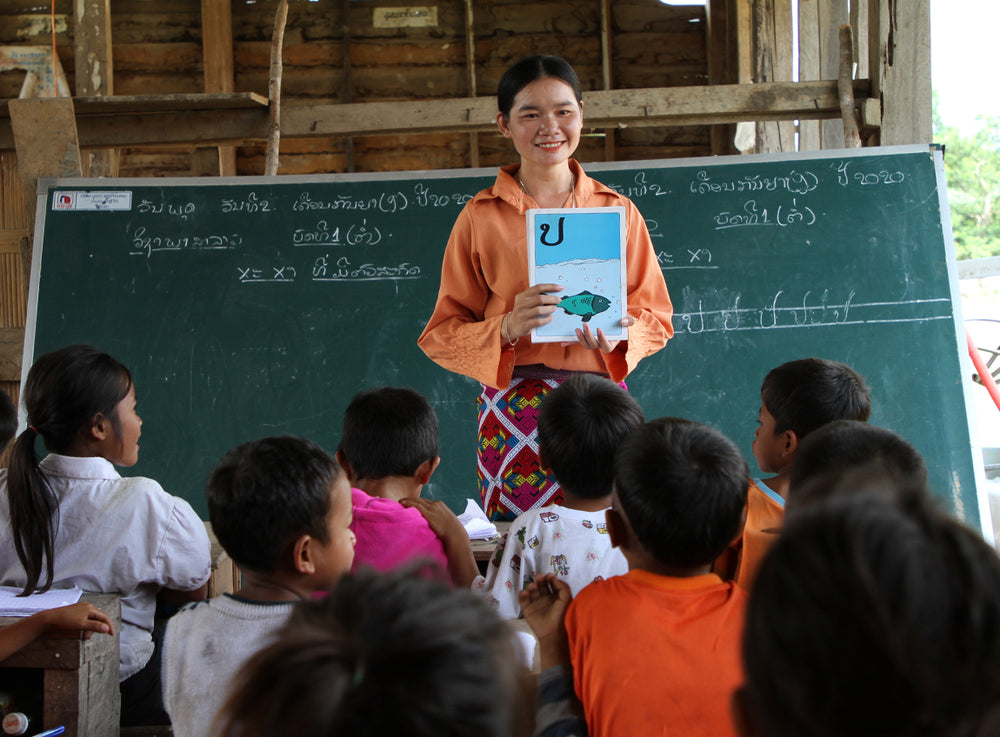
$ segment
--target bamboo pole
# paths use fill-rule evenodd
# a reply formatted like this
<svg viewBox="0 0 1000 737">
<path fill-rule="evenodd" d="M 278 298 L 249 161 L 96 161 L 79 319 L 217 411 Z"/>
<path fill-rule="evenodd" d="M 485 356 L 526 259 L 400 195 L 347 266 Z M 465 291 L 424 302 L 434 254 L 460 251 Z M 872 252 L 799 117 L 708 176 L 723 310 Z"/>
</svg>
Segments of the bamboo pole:
<svg viewBox="0 0 1000 737">
<path fill-rule="evenodd" d="M 265 163 L 265 176 L 277 175 L 279 164 L 281 82 L 283 67 L 282 62 L 283 40 L 287 17 L 288 5 L 287 0 L 281 0 L 276 12 L 271 52 L 269 83 L 269 129 Z"/>
<path fill-rule="evenodd" d="M 855 100 L 853 90 L 853 69 L 854 57 L 852 28 L 848 23 L 839 27 L 839 42 L 840 48 L 838 82 L 839 99 L 844 129 L 845 145 L 848 149 L 861 147 L 861 140 L 855 110 Z"/>
</svg>

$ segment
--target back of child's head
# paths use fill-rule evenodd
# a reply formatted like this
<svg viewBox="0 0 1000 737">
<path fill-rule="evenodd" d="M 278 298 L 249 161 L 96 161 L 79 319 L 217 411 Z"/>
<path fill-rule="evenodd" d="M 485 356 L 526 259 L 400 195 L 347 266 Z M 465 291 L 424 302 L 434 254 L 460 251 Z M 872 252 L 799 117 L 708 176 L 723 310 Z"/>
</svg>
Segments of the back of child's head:
<svg viewBox="0 0 1000 737">
<path fill-rule="evenodd" d="M 892 483 L 887 489 L 921 494 L 926 490 L 927 470 L 923 458 L 915 448 L 903 438 L 890 430 L 859 421 L 842 420 L 830 423 L 814 432 L 799 445 L 791 468 L 788 497 L 786 501 L 786 514 L 795 514 L 798 510 L 834 493 L 851 493 L 851 487 L 838 483 L 839 478 L 847 474 L 857 477 L 867 474 L 889 477 Z"/>
<path fill-rule="evenodd" d="M 330 542 L 327 518 L 331 508 L 331 489 L 341 470 L 335 459 L 314 442 L 293 436 L 263 438 L 243 443 L 225 454 L 209 477 L 206 488 L 209 516 L 214 532 L 221 545 L 240 568 L 265 573 L 276 571 L 292 559 L 291 551 L 297 539 L 306 533 L 324 544 Z"/>
<path fill-rule="evenodd" d="M 250 660 L 241 672 L 220 715 L 222 729 L 212 732 L 228 737 L 269 737 L 274 734 L 438 737 L 504 737 L 525 733 L 530 715 L 510 632 L 484 599 L 467 590 L 452 590 L 444 583 L 404 570 L 380 575 L 366 570 L 342 577 L 327 599 L 300 604 L 275 642 Z"/>
<path fill-rule="evenodd" d="M 791 430 L 801 439 L 828 422 L 841 419 L 866 421 L 870 414 L 870 392 L 862 377 L 850 367 L 842 363 L 823 359 L 809 358 L 787 362 L 773 369 L 766 375 L 761 389 L 762 403 L 775 420 L 775 433 Z"/>
<path fill-rule="evenodd" d="M 2 455 L 7 446 L 13 438 L 15 436 L 18 422 L 17 409 L 10 397 L 3 389 L 0 389 L 0 457 Z"/>
<path fill-rule="evenodd" d="M 29 426 L 18 436 L 11 449 L 7 479 L 8 494 L 15 549 L 27 575 L 25 591 L 33 590 L 40 582 L 44 557 L 47 577 L 41 588 L 46 590 L 51 583 L 53 568 L 54 521 L 58 504 L 41 471 L 35 448 L 37 436 L 41 436 L 47 449 L 56 453 L 66 453 L 82 434 L 101 417 L 107 417 L 114 428 L 120 432 L 117 406 L 128 394 L 132 386 L 132 377 L 127 368 L 109 355 L 87 345 L 72 345 L 41 356 L 30 369 L 21 392 Z"/>
<path fill-rule="evenodd" d="M 628 393 L 609 379 L 589 374 L 577 374 L 570 377 L 546 396 L 539 411 L 538 424 L 539 449 L 543 461 L 565 491 L 582 498 L 598 498 L 610 494 L 614 476 L 613 467 L 615 454 L 625 436 L 644 421 L 643 411 L 637 401 Z"/>
<path fill-rule="evenodd" d="M 615 494 L 637 540 L 648 554 L 662 564 L 674 568 L 696 568 L 715 560 L 739 532 L 746 501 L 749 473 L 746 461 L 735 444 L 717 430 L 695 422 L 676 418 L 660 418 L 641 425 L 626 437 L 617 455 L 615 465 Z"/>
<path fill-rule="evenodd" d="M 394 476 L 412 476 L 422 464 L 437 456 L 439 447 L 438 422 L 433 408 L 424 396 L 412 389 L 399 387 L 385 387 L 361 392 L 354 397 L 345 412 L 339 449 L 349 463 L 356 479 L 378 479 Z"/>
<path fill-rule="evenodd" d="M 746 685 L 739 698 L 753 733 L 774 737 L 883 737 L 970 737 L 1000 734 L 1000 560 L 980 536 L 932 507 L 927 496 L 893 494 L 880 487 L 894 482 L 886 476 L 855 481 L 868 486 L 869 492 L 832 496 L 805 509 L 788 523 L 762 563 L 750 596 L 743 647 Z"/>
</svg>

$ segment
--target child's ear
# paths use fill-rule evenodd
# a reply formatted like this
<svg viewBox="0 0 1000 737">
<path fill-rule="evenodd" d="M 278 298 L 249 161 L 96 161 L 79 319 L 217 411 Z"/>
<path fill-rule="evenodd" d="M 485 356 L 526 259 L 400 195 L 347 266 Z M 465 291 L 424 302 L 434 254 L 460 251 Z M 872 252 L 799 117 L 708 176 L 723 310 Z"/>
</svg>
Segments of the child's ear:
<svg viewBox="0 0 1000 737">
<path fill-rule="evenodd" d="M 622 514 L 613 508 L 609 508 L 605 510 L 606 523 L 612 547 L 619 548 L 627 548 L 630 540 L 628 523 Z"/>
<path fill-rule="evenodd" d="M 335 459 L 343 470 L 349 481 L 353 483 L 355 479 L 353 470 L 346 456 L 339 448 L 335 453 Z"/>
<path fill-rule="evenodd" d="M 101 441 L 111 437 L 112 429 L 109 418 L 100 413 L 96 413 L 90 421 L 88 435 L 90 439 Z"/>
<path fill-rule="evenodd" d="M 415 474 L 415 478 L 420 485 L 426 485 L 439 465 L 440 463 L 440 456 L 436 456 L 423 462 L 418 468 Z"/>
<path fill-rule="evenodd" d="M 782 453 L 787 458 L 793 458 L 800 440 L 797 434 L 791 430 L 785 430 L 783 434 L 782 443 Z"/>
<path fill-rule="evenodd" d="M 296 541 L 293 550 L 294 560 L 293 560 L 295 572 L 305 575 L 310 575 L 316 572 L 314 556 L 314 548 L 316 544 L 315 540 L 309 534 L 302 534 Z"/>
</svg>

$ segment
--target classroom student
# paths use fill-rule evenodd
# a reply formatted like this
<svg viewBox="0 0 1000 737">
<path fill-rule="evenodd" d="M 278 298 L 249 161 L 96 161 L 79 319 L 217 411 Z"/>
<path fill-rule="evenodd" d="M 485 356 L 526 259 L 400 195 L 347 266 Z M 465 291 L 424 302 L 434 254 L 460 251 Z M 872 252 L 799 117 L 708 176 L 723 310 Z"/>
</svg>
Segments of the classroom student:
<svg viewBox="0 0 1000 737">
<path fill-rule="evenodd" d="M 790 472 L 786 514 L 791 517 L 799 510 L 825 498 L 832 493 L 843 494 L 849 490 L 837 481 L 841 475 L 849 474 L 856 478 L 868 475 L 886 477 L 893 483 L 880 487 L 895 493 L 927 494 L 927 469 L 923 457 L 909 442 L 893 431 L 860 421 L 841 420 L 827 424 L 809 436 L 799 447 Z M 866 485 L 859 485 L 858 489 L 866 489 Z"/>
<path fill-rule="evenodd" d="M 477 583 L 503 618 L 516 618 L 522 615 L 517 595 L 539 574 L 552 573 L 567 582 L 574 595 L 591 582 L 627 573 L 628 565 L 622 553 L 611 545 L 604 511 L 610 507 L 615 454 L 626 435 L 644 421 L 642 409 L 633 397 L 609 379 L 589 374 L 578 374 L 570 377 L 545 397 L 539 413 L 538 430 L 541 463 L 553 473 L 563 492 L 563 502 L 525 512 L 516 519 L 489 564 L 485 578 Z"/>
<path fill-rule="evenodd" d="M 459 213 L 446 248 L 437 303 L 417 343 L 427 356 L 446 369 L 473 378 L 483 386 L 477 404 L 479 420 L 478 465 L 481 498 L 487 515 L 494 520 L 512 520 L 520 513 L 563 499 L 557 483 L 539 465 L 537 455 L 537 412 L 544 395 L 575 372 L 597 373 L 621 383 L 642 359 L 661 349 L 673 334 L 671 302 L 644 219 L 630 200 L 589 177 L 572 157 L 579 143 L 583 122 L 582 94 L 576 73 L 565 60 L 551 55 L 523 58 L 507 70 L 499 82 L 497 124 L 501 134 L 512 141 L 519 162 L 501 169 L 493 186 L 478 193 Z M 585 208 L 617 206 L 626 207 L 627 287 L 628 314 L 621 323 L 629 329 L 627 341 L 612 341 L 583 322 L 574 344 L 532 343 L 530 331 L 551 321 L 561 299 L 560 286 L 549 282 L 528 286 L 526 211 L 533 208 Z"/>
<path fill-rule="evenodd" d="M 267 646 L 291 615 L 294 603 L 307 600 L 317 591 L 327 592 L 341 575 L 351 569 L 354 546 L 350 486 L 337 461 L 316 444 L 300 437 L 268 437 L 244 443 L 225 454 L 208 479 L 206 490 L 210 520 L 218 540 L 243 573 L 243 586 L 236 592 L 186 606 L 168 621 L 163 647 L 163 700 L 176 737 L 214 736 L 213 722 L 233 678 L 253 654 Z"/>
<path fill-rule="evenodd" d="M 870 392 L 862 377 L 850 367 L 840 362 L 816 358 L 808 358 L 787 362 L 771 370 L 762 382 L 758 424 L 752 444 L 753 455 L 761 470 L 774 476 L 752 479 L 748 492 L 746 522 L 738 545 L 727 550 L 715 568 L 747 589 L 751 587 L 761 560 L 781 528 L 792 465 L 801 443 L 813 432 L 829 422 L 842 419 L 866 421 L 871 413 Z"/>
<path fill-rule="evenodd" d="M 160 648 L 153 643 L 154 618 L 158 596 L 167 603 L 176 604 L 204 598 L 210 571 L 210 545 L 204 525 L 187 501 L 166 493 L 157 482 L 144 477 L 121 477 L 114 466 L 129 467 L 137 464 L 142 421 L 136 412 L 136 391 L 127 367 L 91 346 L 73 345 L 42 356 L 30 368 L 22 393 L 29 425 L 13 443 L 7 471 L 0 471 L 0 528 L 12 543 L 0 545 L 0 584 L 22 587 L 25 593 L 75 585 L 84 590 L 121 594 L 120 670 L 123 726 L 165 723 L 160 690 Z M 39 462 L 34 449 L 39 435 L 50 453 Z"/>
<path fill-rule="evenodd" d="M 688 420 L 661 418 L 641 425 L 624 440 L 615 462 L 615 489 L 608 522 L 613 544 L 620 547 L 630 566 L 627 574 L 588 585 L 572 601 L 567 584 L 546 573 L 519 595 L 525 616 L 539 640 L 541 666 L 540 731 L 546 735 L 567 734 L 564 720 L 548 721 L 549 691 L 567 676 L 556 672 L 555 685 L 550 678 L 553 666 L 571 666 L 575 694 L 579 697 L 590 735 L 664 735 L 718 737 L 736 734 L 728 706 L 743 677 L 739 654 L 747 592 L 710 571 L 714 560 L 736 535 L 743 520 L 746 492 L 747 464 L 734 444 L 715 430 Z"/>
<path fill-rule="evenodd" d="M 344 469 L 351 486 L 353 513 L 352 529 L 357 539 L 354 557 L 354 570 L 365 565 L 380 571 L 391 570 L 415 558 L 427 559 L 447 571 L 448 562 L 442 542 L 417 509 L 404 507 L 400 502 L 405 499 L 418 498 L 440 463 L 438 423 L 434 410 L 425 397 L 412 389 L 400 387 L 384 387 L 361 392 L 354 397 L 344 413 L 342 437 L 335 457 Z"/>
<path fill-rule="evenodd" d="M 1000 559 L 981 536 L 935 508 L 928 496 L 897 488 L 891 475 L 861 472 L 840 477 L 825 497 L 788 515 L 786 527 L 762 563 L 748 606 L 743 654 L 747 682 L 733 700 L 744 737 L 903 737 L 983 737 L 1000 734 Z"/>
<path fill-rule="evenodd" d="M 467 590 L 455 589 L 425 573 L 405 568 L 378 576 L 370 569 L 343 576 L 327 598 L 299 605 L 274 643 L 254 656 L 239 675 L 213 734 L 223 737 L 270 737 L 274 734 L 437 737 L 527 737 L 531 732 L 531 705 L 523 669 L 516 664 L 515 645 L 511 633 L 483 599 Z"/>
<path fill-rule="evenodd" d="M 54 631 L 77 631 L 87 640 L 94 632 L 114 636 L 114 628 L 112 620 L 106 613 L 87 602 L 78 602 L 74 604 L 41 611 L 0 629 L 0 662 L 36 640 Z"/>
</svg>

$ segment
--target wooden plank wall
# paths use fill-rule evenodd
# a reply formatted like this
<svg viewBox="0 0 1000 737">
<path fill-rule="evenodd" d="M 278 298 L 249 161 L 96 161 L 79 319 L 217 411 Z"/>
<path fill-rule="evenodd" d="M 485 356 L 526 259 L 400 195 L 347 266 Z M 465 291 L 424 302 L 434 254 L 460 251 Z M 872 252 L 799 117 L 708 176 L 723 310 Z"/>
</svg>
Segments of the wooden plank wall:
<svg viewBox="0 0 1000 737">
<path fill-rule="evenodd" d="M 415 4 L 398 0 L 290 2 L 284 44 L 283 107 L 320 102 L 350 102 L 446 98 L 469 95 L 468 50 L 475 52 L 474 82 L 478 95 L 491 95 L 503 71 L 520 56 L 540 52 L 561 55 L 574 63 L 585 91 L 605 88 L 602 58 L 602 10 L 606 11 L 611 84 L 615 89 L 707 84 L 708 80 L 705 9 L 697 6 L 666 6 L 655 0 L 550 0 L 541 3 L 518 0 L 475 0 L 471 39 L 466 34 L 466 0 L 437 0 L 437 26 L 426 28 L 375 28 L 374 9 Z M 203 0 L 115 0 L 110 6 L 116 95 L 191 93 L 204 91 L 202 23 Z M 476 148 L 480 166 L 510 163 L 514 151 L 499 134 L 481 134 L 474 138 L 464 134 L 359 137 L 354 139 L 282 139 L 280 174 L 456 168 L 471 166 Z M 578 156 L 584 161 L 603 160 L 610 154 L 617 160 L 707 155 L 712 152 L 709 126 L 612 130 L 613 145 L 607 146 L 604 131 L 595 131 L 582 142 Z M 235 91 L 266 92 L 276 0 L 231 0 Z M 122 150 L 120 176 L 186 176 L 192 173 L 192 149 L 163 146 Z M 40 20 L 32 0 L 0 0 L 0 43 L 49 43 L 47 15 Z M 69 75 L 73 67 L 71 0 L 56 0 L 56 13 L 67 20 L 57 24 L 59 55 Z M 235 170 L 242 175 L 263 173 L 263 144 L 238 147 Z M 0 97 L 16 97 L 20 77 L 0 73 Z"/>
</svg>

